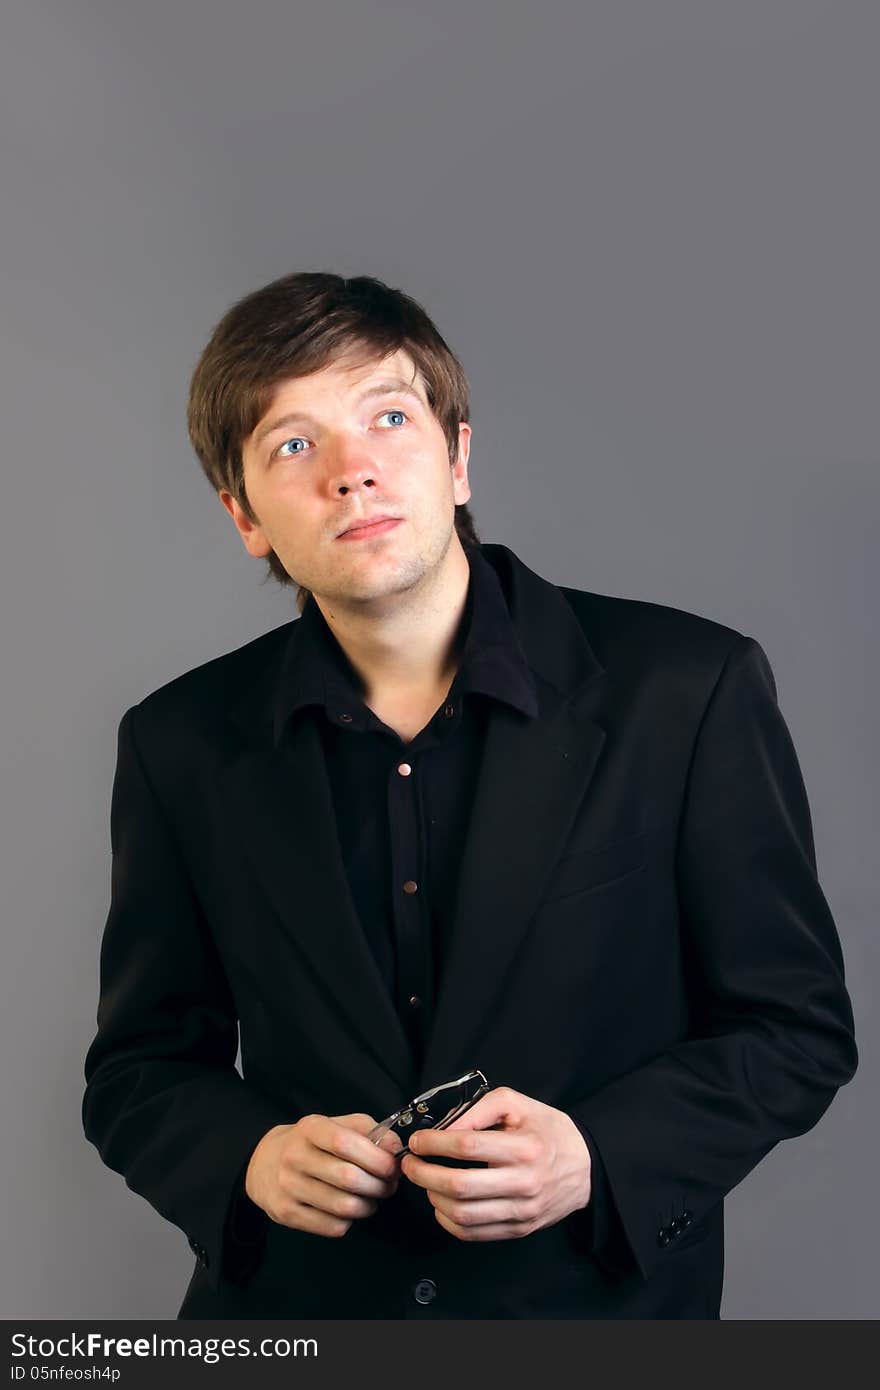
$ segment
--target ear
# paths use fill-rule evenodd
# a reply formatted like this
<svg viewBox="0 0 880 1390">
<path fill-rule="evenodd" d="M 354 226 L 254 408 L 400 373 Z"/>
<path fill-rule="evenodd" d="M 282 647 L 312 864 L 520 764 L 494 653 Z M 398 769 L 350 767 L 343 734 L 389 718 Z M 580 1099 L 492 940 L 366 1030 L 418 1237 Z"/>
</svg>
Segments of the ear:
<svg viewBox="0 0 880 1390">
<path fill-rule="evenodd" d="M 465 422 L 459 422 L 459 448 L 457 461 L 452 468 L 454 498 L 456 505 L 460 505 L 468 501 L 471 495 L 471 491 L 468 476 L 468 463 L 472 430 L 470 425 Z"/>
<path fill-rule="evenodd" d="M 230 514 L 248 552 L 255 557 L 264 557 L 270 553 L 272 547 L 259 525 L 252 521 L 238 502 L 227 490 L 220 490 L 218 494 L 223 505 Z"/>
</svg>

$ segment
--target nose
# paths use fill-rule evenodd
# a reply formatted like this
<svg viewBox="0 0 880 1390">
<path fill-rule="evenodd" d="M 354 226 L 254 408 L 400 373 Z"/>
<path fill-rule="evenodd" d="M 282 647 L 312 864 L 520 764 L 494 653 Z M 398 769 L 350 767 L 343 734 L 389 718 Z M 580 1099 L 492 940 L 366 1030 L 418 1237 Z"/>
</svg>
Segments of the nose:
<svg viewBox="0 0 880 1390">
<path fill-rule="evenodd" d="M 368 470 L 364 470 L 365 476 L 354 481 L 347 480 L 338 482 L 333 489 L 341 495 L 345 495 L 352 490 L 356 490 L 358 486 L 369 487 L 375 487 L 376 483 L 372 476 L 366 475 Z"/>
<path fill-rule="evenodd" d="M 328 466 L 328 488 L 332 495 L 343 495 L 363 487 L 375 487 L 379 476 L 379 468 L 375 458 L 371 456 L 361 441 L 340 440 L 335 447 L 332 460 Z"/>
</svg>

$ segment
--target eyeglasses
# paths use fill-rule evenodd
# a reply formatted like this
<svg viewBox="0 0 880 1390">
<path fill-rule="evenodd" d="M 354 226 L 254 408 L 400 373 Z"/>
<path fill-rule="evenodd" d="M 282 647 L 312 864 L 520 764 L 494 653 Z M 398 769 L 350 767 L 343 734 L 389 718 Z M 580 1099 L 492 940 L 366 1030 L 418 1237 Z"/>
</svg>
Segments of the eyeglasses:
<svg viewBox="0 0 880 1390">
<path fill-rule="evenodd" d="M 395 1156 L 402 1157 L 409 1152 L 408 1142 L 413 1133 L 423 1129 L 445 1129 L 469 1109 L 490 1087 L 482 1071 L 473 1070 L 458 1078 L 431 1088 L 415 1098 L 374 1127 L 366 1137 L 378 1145 L 387 1134 L 392 1133 L 402 1146 Z"/>
</svg>

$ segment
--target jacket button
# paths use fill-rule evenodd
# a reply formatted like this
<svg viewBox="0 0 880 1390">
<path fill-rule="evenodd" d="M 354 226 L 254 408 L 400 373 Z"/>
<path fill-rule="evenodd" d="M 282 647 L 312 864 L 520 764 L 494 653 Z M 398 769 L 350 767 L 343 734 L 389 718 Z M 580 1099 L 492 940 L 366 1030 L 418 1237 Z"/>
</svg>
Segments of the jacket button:
<svg viewBox="0 0 880 1390">
<path fill-rule="evenodd" d="M 664 1247 L 669 1244 L 671 1237 L 667 1227 L 661 1227 L 658 1232 L 657 1237 L 658 1244 Z"/>
<path fill-rule="evenodd" d="M 437 1288 L 435 1282 L 429 1279 L 421 1279 L 415 1285 L 413 1289 L 414 1298 L 419 1303 L 425 1305 L 431 1303 L 437 1294 Z"/>
<path fill-rule="evenodd" d="M 693 1215 L 691 1211 L 687 1210 L 682 1213 L 680 1220 L 682 1225 L 685 1227 L 689 1226 L 693 1219 Z"/>
</svg>

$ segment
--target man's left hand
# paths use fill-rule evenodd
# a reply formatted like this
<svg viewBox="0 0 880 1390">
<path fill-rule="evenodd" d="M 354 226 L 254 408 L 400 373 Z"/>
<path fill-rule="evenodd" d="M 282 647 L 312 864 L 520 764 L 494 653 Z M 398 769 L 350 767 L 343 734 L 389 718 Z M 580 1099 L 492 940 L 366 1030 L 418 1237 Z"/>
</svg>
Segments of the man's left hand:
<svg viewBox="0 0 880 1390">
<path fill-rule="evenodd" d="M 408 1153 L 401 1162 L 401 1170 L 410 1181 L 426 1189 L 439 1224 L 459 1239 L 477 1241 L 515 1239 L 554 1224 L 590 1202 L 590 1152 L 574 1121 L 566 1113 L 505 1086 L 488 1092 L 445 1130 L 423 1130 L 408 1142 L 413 1154 L 482 1161 L 490 1165 L 484 1169 L 461 1169 L 427 1161 Z"/>
</svg>

